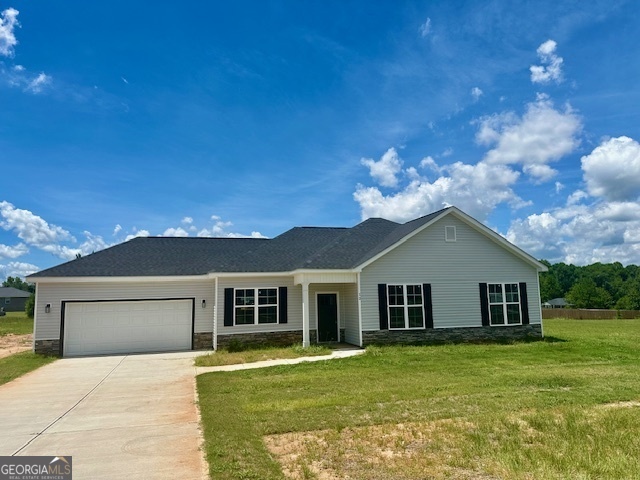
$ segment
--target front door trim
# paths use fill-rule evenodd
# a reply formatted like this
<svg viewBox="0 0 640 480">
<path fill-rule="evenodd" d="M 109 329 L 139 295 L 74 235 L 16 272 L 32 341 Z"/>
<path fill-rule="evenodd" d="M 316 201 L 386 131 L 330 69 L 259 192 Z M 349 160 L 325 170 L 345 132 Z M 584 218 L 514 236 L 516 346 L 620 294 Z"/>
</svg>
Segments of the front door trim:
<svg viewBox="0 0 640 480">
<path fill-rule="evenodd" d="M 325 342 L 320 342 L 319 327 L 320 320 L 319 309 L 319 303 L 318 299 L 319 295 L 335 295 L 336 301 L 337 320 L 336 323 L 336 337 L 338 342 L 340 342 L 340 297 L 338 291 L 318 291 L 314 294 L 316 295 L 315 301 L 316 299 L 316 343 L 327 343 Z"/>
</svg>

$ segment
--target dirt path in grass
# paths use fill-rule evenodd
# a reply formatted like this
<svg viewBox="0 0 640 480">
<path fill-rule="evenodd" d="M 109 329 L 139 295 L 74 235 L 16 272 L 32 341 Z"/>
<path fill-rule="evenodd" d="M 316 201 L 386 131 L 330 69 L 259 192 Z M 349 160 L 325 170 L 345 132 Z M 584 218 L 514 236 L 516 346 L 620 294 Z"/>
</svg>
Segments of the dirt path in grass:
<svg viewBox="0 0 640 480">
<path fill-rule="evenodd" d="M 8 334 L 6 335 L 0 336 L 0 358 L 6 357 L 20 352 L 27 351 L 32 349 L 32 344 L 33 334 L 16 335 L 14 334 Z"/>
</svg>

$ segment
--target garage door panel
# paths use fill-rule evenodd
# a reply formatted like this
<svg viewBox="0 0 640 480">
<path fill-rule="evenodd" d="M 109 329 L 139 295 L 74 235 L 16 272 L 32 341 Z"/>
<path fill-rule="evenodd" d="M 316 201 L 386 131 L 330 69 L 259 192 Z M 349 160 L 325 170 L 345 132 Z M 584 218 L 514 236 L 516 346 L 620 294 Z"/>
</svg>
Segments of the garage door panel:
<svg viewBox="0 0 640 480">
<path fill-rule="evenodd" d="M 192 300 L 157 300 L 155 301 L 68 303 L 65 310 L 65 319 L 64 352 L 65 356 L 116 353 L 130 353 L 177 350 L 191 350 L 192 334 Z"/>
</svg>

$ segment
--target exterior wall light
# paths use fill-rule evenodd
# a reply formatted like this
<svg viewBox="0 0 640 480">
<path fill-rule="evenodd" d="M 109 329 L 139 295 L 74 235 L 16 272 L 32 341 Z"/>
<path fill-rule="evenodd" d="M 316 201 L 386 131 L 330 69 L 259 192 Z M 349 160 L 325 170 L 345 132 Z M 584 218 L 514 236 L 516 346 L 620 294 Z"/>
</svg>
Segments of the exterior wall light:
<svg viewBox="0 0 640 480">
<path fill-rule="evenodd" d="M 49 314 L 51 310 L 51 304 L 47 303 L 49 304 L 46 304 L 45 309 L 45 313 Z"/>
<path fill-rule="evenodd" d="M 203 309 L 206 308 L 206 301 L 207 300 L 203 299 L 201 305 Z"/>
</svg>

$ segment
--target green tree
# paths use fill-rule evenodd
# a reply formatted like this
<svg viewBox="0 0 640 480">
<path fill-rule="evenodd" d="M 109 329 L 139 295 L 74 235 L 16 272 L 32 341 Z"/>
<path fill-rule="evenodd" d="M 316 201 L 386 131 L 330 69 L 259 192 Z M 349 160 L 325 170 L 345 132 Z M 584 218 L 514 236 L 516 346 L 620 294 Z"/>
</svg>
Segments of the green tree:
<svg viewBox="0 0 640 480">
<path fill-rule="evenodd" d="M 630 280 L 625 283 L 625 295 L 618 299 L 615 305 L 615 309 L 626 310 L 640 310 L 640 279 L 635 278 Z"/>
<path fill-rule="evenodd" d="M 35 302 L 35 295 L 36 294 L 32 293 L 25 303 L 25 312 L 29 318 L 34 318 Z"/>
<path fill-rule="evenodd" d="M 588 277 L 583 277 L 571 287 L 567 295 L 568 301 L 578 308 L 606 309 L 611 307 L 612 303 L 612 298 L 608 291 L 602 287 L 598 287 L 594 280 Z"/>
<path fill-rule="evenodd" d="M 564 293 L 561 288 L 560 284 L 554 274 L 550 272 L 545 272 L 540 274 L 539 280 L 540 282 L 540 287 L 541 301 L 543 302 L 547 301 L 551 299 L 562 297 Z"/>
<path fill-rule="evenodd" d="M 35 285 L 27 283 L 18 277 L 13 277 L 9 276 L 6 280 L 2 282 L 2 287 L 11 287 L 32 293 L 36 292 L 35 291 Z"/>
</svg>

